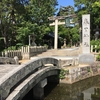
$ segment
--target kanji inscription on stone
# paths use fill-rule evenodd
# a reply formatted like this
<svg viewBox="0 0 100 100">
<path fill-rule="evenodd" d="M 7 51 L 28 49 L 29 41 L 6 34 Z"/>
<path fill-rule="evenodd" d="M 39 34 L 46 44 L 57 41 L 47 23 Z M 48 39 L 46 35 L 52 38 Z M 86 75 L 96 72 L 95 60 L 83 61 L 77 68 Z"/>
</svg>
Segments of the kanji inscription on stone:
<svg viewBox="0 0 100 100">
<path fill-rule="evenodd" d="M 87 15 L 82 15 L 82 52 L 83 54 L 90 53 L 90 14 L 85 14 Z"/>
</svg>

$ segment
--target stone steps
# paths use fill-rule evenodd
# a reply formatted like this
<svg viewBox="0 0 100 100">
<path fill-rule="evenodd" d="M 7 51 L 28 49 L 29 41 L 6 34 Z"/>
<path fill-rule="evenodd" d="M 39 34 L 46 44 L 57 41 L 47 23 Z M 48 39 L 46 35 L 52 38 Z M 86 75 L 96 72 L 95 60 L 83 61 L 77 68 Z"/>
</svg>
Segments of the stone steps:
<svg viewBox="0 0 100 100">
<path fill-rule="evenodd" d="M 43 53 L 36 55 L 39 56 L 78 56 L 76 55 L 80 54 L 80 50 L 78 49 L 73 50 L 75 49 L 70 50 L 72 49 L 56 49 L 58 50 L 50 49 L 52 50 L 47 50 L 47 52 L 43 52 Z"/>
</svg>

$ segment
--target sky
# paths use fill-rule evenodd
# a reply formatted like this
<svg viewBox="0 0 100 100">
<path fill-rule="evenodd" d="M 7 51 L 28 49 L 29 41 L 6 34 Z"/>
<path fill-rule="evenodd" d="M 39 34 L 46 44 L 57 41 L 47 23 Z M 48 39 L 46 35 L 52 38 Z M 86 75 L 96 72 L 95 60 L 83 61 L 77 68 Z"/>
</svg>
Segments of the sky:
<svg viewBox="0 0 100 100">
<path fill-rule="evenodd" d="M 58 7 L 62 6 L 66 6 L 70 5 L 74 7 L 74 0 L 57 0 L 59 5 Z"/>
</svg>

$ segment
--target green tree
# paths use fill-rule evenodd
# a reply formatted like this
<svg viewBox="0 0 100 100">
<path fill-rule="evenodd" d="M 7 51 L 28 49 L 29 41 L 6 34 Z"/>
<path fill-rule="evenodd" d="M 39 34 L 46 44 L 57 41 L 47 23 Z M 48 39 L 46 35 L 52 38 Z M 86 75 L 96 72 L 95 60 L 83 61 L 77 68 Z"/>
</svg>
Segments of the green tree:
<svg viewBox="0 0 100 100">
<path fill-rule="evenodd" d="M 93 16 L 94 24 L 95 25 L 99 25 L 100 21 L 100 11 L 99 13 L 100 7 L 100 2 L 94 2 L 92 5 L 92 14 L 94 17 Z"/>
<path fill-rule="evenodd" d="M 5 47 L 7 47 L 11 45 L 16 45 L 18 43 L 22 43 L 23 45 L 28 44 L 28 37 L 29 35 L 34 33 L 37 36 L 36 39 L 37 44 L 41 43 L 42 39 L 42 37 L 46 32 L 49 27 L 49 22 L 48 17 L 52 16 L 56 13 L 54 12 L 58 9 L 55 8 L 57 4 L 57 0 L 51 0 L 47 1 L 43 0 L 2 0 L 0 3 L 0 37 L 4 37 L 4 41 Z"/>
<path fill-rule="evenodd" d="M 14 28 L 16 24 L 16 20 L 17 22 L 16 18 L 18 18 L 22 13 L 23 15 L 24 5 L 21 4 L 20 0 L 2 0 L 0 3 L 0 36 L 4 38 L 4 42 L 6 49 L 9 45 L 9 43 L 13 42 L 15 39 L 16 33 L 15 32 L 15 28 Z"/>
<path fill-rule="evenodd" d="M 28 12 L 29 13 L 25 16 L 26 18 L 28 14 L 29 18 L 28 16 L 27 20 L 32 23 L 34 28 L 33 28 L 32 32 L 33 30 L 32 34 L 33 32 L 36 36 L 36 42 L 37 44 L 41 44 L 42 42 L 42 38 L 43 36 L 46 32 L 45 28 L 46 29 L 48 26 L 49 28 L 49 22 L 48 17 L 53 16 L 56 10 L 55 8 L 57 4 L 57 0 L 51 0 L 47 1 L 43 0 L 30 0 L 29 4 L 26 8 Z"/>
<path fill-rule="evenodd" d="M 91 39 L 95 38 L 94 37 L 94 30 L 96 27 L 96 26 L 100 27 L 99 22 L 100 24 L 100 11 L 99 13 L 100 7 L 100 0 L 89 0 L 91 1 L 85 0 L 74 0 L 75 4 L 75 6 L 77 9 L 77 11 L 76 11 L 79 22 L 80 22 L 80 27 L 82 24 L 82 20 L 79 19 L 82 19 L 82 15 L 85 14 L 90 14 L 90 19 L 91 25 L 90 23 L 91 31 Z"/>
<path fill-rule="evenodd" d="M 64 25 L 61 26 L 59 26 L 59 32 L 60 36 L 64 39 L 65 37 L 66 39 L 67 46 L 68 44 L 72 44 L 73 41 L 74 43 L 74 44 L 78 42 L 79 40 L 79 30 L 78 32 L 79 28 L 77 24 L 75 27 L 67 27 Z M 68 17 L 71 18 L 74 23 L 78 22 L 77 21 L 77 18 L 73 16 L 72 15 L 75 15 L 75 12 L 73 7 L 72 6 L 69 6 L 65 7 L 61 7 L 57 15 L 60 16 L 69 16 L 70 15 L 73 17 Z M 64 21 L 64 20 L 63 19 L 63 21 Z"/>
<path fill-rule="evenodd" d="M 74 9 L 73 7 L 69 5 L 69 6 L 64 7 L 62 6 L 61 6 L 57 15 L 58 16 L 65 16 L 73 14 L 75 14 Z"/>
<path fill-rule="evenodd" d="M 34 41 L 38 44 L 36 45 L 42 44 L 43 40 L 42 39 L 43 35 L 46 34 L 47 29 L 49 26 L 49 22 L 48 17 L 53 16 L 56 10 L 55 7 L 57 5 L 57 1 L 55 0 L 51 0 L 47 1 L 43 0 L 29 0 L 29 2 L 27 6 L 25 6 L 25 9 L 26 11 L 18 28 L 17 29 L 17 40 L 21 42 L 22 40 L 24 45 L 25 44 L 27 43 L 25 41 L 29 40 L 28 39 L 28 35 L 30 35 L 34 33 L 36 37 L 36 41 Z M 24 40 L 22 39 L 24 36 Z"/>
<path fill-rule="evenodd" d="M 72 41 L 74 45 L 77 45 L 79 42 L 80 36 L 79 31 L 77 26 L 75 27 L 74 27 L 70 30 L 72 38 Z"/>
</svg>

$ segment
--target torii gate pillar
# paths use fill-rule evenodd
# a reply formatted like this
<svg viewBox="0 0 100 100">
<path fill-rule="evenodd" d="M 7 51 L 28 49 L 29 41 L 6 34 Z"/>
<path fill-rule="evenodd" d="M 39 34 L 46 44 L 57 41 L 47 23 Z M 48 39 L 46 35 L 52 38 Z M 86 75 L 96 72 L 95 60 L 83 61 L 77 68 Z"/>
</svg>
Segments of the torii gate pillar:
<svg viewBox="0 0 100 100">
<path fill-rule="evenodd" d="M 55 34 L 54 39 L 54 49 L 57 49 L 58 47 L 58 19 L 55 19 L 55 32 L 54 36 Z"/>
<path fill-rule="evenodd" d="M 66 17 L 67 16 L 57 16 L 55 17 L 50 17 L 47 19 L 54 21 L 54 22 L 49 25 L 51 26 L 55 26 L 55 32 L 54 36 L 55 34 L 54 39 L 54 49 L 57 49 L 58 47 L 58 25 L 64 25 L 65 23 L 65 21 L 63 22 L 57 20 L 59 20 L 63 19 L 64 21 Z"/>
</svg>

